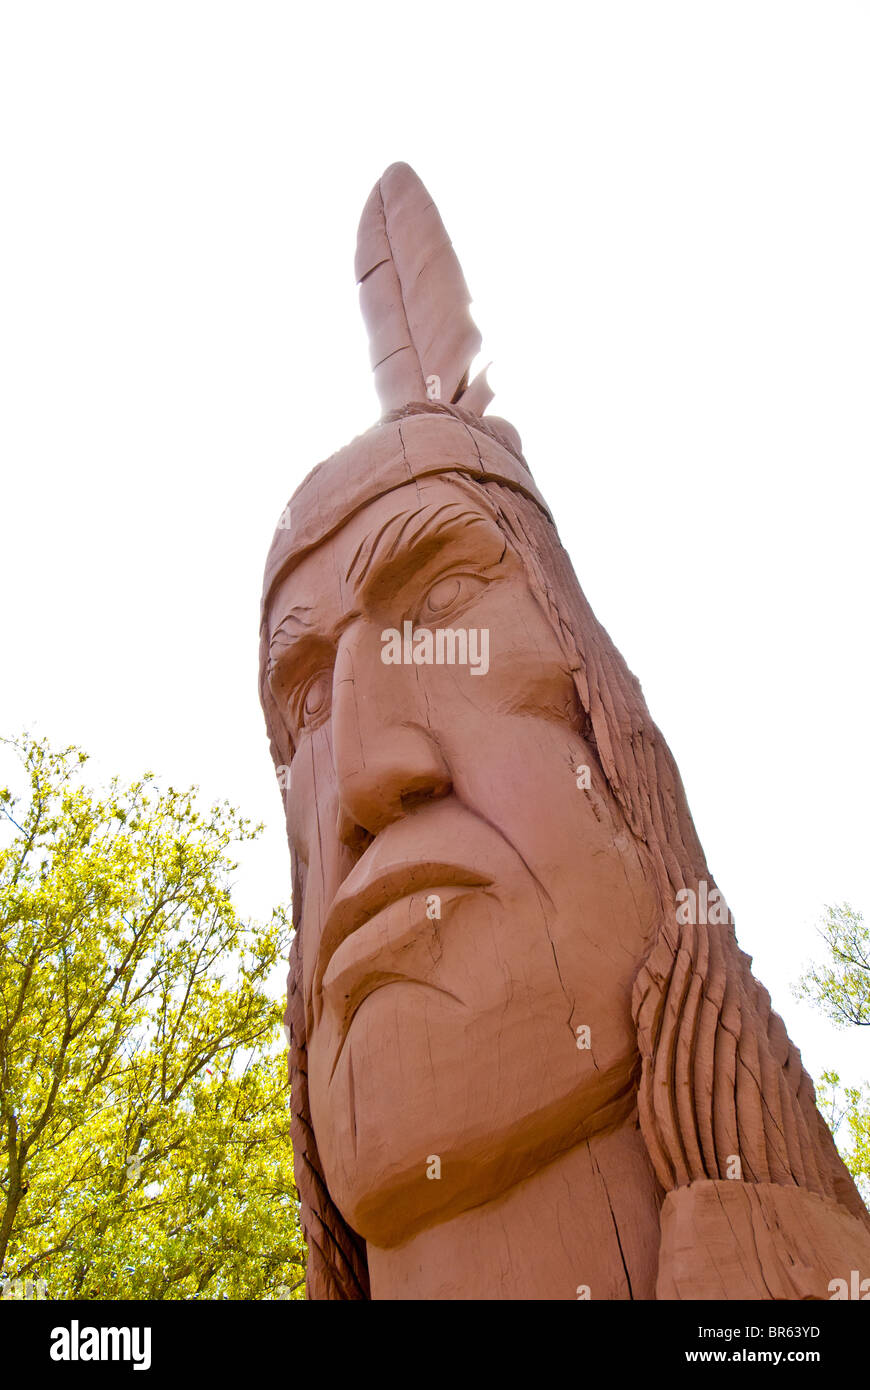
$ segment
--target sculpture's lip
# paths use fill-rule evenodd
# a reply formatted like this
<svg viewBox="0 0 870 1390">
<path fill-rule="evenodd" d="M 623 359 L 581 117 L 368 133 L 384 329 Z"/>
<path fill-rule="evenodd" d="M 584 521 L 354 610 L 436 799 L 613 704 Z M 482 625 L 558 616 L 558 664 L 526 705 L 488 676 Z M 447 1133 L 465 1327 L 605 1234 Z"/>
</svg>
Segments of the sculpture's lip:
<svg viewBox="0 0 870 1390">
<path fill-rule="evenodd" d="M 373 994 L 389 984 L 409 984 L 438 993 L 464 1008 L 463 1001 L 453 990 L 431 978 L 432 954 L 442 924 L 442 903 L 447 914 L 459 901 L 487 886 L 486 884 L 428 884 L 421 892 L 393 898 L 388 904 L 366 919 L 355 932 L 345 937 L 333 953 L 322 979 L 321 1000 L 333 1015 L 338 1028 L 338 1039 L 329 1076 L 331 1082 L 341 1057 L 352 1023 L 363 1003 Z M 430 891 L 438 886 L 438 917 L 430 920 L 427 908 Z M 395 969 L 383 960 L 385 954 L 392 958 L 401 957 L 400 968 Z"/>
<path fill-rule="evenodd" d="M 335 896 L 326 920 L 320 943 L 313 991 L 315 999 L 319 1000 L 324 975 L 334 953 L 345 939 L 384 909 L 405 898 L 436 888 L 466 887 L 471 888 L 490 886 L 493 882 L 492 876 L 459 864 L 431 859 L 415 864 L 406 861 L 376 869 L 365 864 L 366 855 L 348 876 Z"/>
</svg>

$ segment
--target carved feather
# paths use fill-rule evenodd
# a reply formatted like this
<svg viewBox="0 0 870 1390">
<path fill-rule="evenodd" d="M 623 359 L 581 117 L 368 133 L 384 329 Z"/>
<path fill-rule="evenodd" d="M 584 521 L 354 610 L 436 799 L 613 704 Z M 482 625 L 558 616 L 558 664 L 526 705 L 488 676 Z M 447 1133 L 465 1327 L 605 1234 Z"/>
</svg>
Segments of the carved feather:
<svg viewBox="0 0 870 1390">
<path fill-rule="evenodd" d="M 481 336 L 469 313 L 470 296 L 464 276 L 434 202 L 415 172 L 405 163 L 395 163 L 386 170 L 367 201 L 360 221 L 355 266 L 363 315 L 367 327 L 376 387 L 384 414 L 413 402 L 435 397 L 482 415 L 493 396 L 483 371 L 468 385 L 468 370 L 481 345 Z"/>
</svg>

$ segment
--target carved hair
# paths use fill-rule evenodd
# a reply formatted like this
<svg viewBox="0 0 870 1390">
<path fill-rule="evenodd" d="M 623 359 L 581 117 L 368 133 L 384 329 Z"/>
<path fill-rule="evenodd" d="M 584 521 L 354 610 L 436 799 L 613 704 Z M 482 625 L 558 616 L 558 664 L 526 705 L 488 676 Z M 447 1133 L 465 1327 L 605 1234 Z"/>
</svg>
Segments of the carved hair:
<svg viewBox="0 0 870 1390">
<path fill-rule="evenodd" d="M 554 525 L 531 500 L 501 483 L 464 480 L 493 514 L 524 565 L 531 591 L 548 617 L 573 675 L 582 729 L 631 832 L 645 848 L 660 908 L 659 932 L 634 981 L 632 1005 L 641 1070 L 638 1098 L 639 1125 L 659 1183 L 665 1192 L 697 1180 L 731 1177 L 736 1156 L 744 1181 L 794 1185 L 836 1200 L 870 1229 L 870 1217 L 816 1107 L 814 1087 L 764 987 L 751 974 L 749 957 L 739 948 L 732 925 L 678 925 L 675 896 L 682 889 L 715 886 L 697 836 L 674 759 L 650 715 L 639 684 L 586 601 Z M 289 1063 L 295 1171 L 309 1253 L 306 1294 L 313 1299 L 365 1299 L 370 1297 L 365 1242 L 349 1228 L 331 1198 L 321 1165 L 309 1111 L 301 932 L 291 948 L 286 1019 L 293 1031 Z M 392 412 L 388 420 L 423 412 L 449 414 L 496 439 L 522 460 L 514 434 L 502 422 L 481 420 L 457 408 L 431 402 Z M 265 680 L 261 691 L 276 764 L 287 760 L 286 734 Z M 293 895 L 297 922 L 301 921 L 302 886 L 294 865 Z"/>
</svg>

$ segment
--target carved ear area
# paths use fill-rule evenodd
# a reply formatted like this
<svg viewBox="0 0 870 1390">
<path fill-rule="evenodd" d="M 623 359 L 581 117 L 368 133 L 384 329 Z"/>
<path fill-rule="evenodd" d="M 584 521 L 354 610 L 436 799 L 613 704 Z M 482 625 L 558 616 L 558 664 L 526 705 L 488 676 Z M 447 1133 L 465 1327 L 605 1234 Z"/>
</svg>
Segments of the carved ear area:
<svg viewBox="0 0 870 1390">
<path fill-rule="evenodd" d="M 481 336 L 469 313 L 470 296 L 462 271 L 434 202 L 416 174 L 406 163 L 396 163 L 384 172 L 365 204 L 358 231 L 355 271 L 360 288 L 360 303 L 369 338 L 371 361 L 383 415 L 416 401 L 435 399 L 481 413 L 493 397 L 482 373 L 466 388 L 469 369 L 481 346 Z"/>
</svg>

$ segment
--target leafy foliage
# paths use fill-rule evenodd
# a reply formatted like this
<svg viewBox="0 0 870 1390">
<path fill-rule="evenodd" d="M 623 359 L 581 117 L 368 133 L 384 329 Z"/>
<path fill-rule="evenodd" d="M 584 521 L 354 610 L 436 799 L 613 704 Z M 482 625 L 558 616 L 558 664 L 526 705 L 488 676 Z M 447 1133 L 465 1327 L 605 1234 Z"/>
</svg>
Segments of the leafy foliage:
<svg viewBox="0 0 870 1390">
<path fill-rule="evenodd" d="M 0 791 L 7 836 L 0 848 L 0 1266 L 3 1278 L 45 1279 L 49 1298 L 227 1298 L 300 1297 L 305 1259 L 292 1169 L 285 1057 L 277 1051 L 281 1008 L 267 988 L 268 977 L 289 943 L 287 912 L 278 907 L 267 926 L 241 922 L 231 901 L 229 847 L 260 832 L 226 803 L 197 811 L 194 789 L 160 791 L 150 773 L 128 787 L 114 780 L 99 793 L 80 783 L 86 754 L 25 737 L 2 741 L 19 759 L 30 788 L 21 811 L 9 787 Z"/>
<path fill-rule="evenodd" d="M 833 1071 L 825 1071 L 817 1088 L 817 1097 L 821 1111 L 833 1133 L 837 1135 L 845 1119 L 848 1142 L 841 1141 L 840 1147 L 847 1167 L 856 1181 L 866 1204 L 870 1205 L 870 1086 L 841 1088 L 840 1075 Z"/>
<path fill-rule="evenodd" d="M 796 998 L 812 1002 L 838 1027 L 870 1025 L 870 928 L 864 923 L 862 914 L 845 903 L 828 907 L 819 930 L 828 950 L 825 963 L 810 965 L 793 988 Z M 819 1106 L 838 1142 L 845 1164 L 855 1179 L 865 1201 L 870 1205 L 870 1086 L 842 1087 L 838 1073 L 825 1070 L 816 1089 Z M 845 1120 L 845 1136 L 841 1129 Z"/>
<path fill-rule="evenodd" d="M 845 903 L 834 907 L 828 906 L 819 931 L 828 949 L 828 960 L 822 965 L 812 964 L 800 979 L 795 989 L 796 998 L 812 1001 L 838 1026 L 870 1025 L 870 927 L 864 923 L 863 916 Z"/>
</svg>

